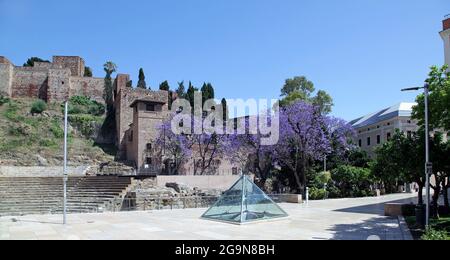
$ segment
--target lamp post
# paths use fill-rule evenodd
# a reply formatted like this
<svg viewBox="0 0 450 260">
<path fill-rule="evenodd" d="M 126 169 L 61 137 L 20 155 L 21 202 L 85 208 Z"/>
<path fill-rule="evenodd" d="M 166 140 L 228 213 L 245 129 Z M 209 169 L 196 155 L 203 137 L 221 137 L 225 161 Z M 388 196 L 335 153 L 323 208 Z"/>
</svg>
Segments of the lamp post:
<svg viewBox="0 0 450 260">
<path fill-rule="evenodd" d="M 426 185 L 426 218 L 425 222 L 426 224 L 426 228 L 428 229 L 430 221 L 430 178 L 433 172 L 432 167 L 432 163 L 430 162 L 429 139 L 429 106 L 428 102 L 429 96 L 429 84 L 427 83 L 422 87 L 418 87 L 412 88 L 402 89 L 402 91 L 417 91 L 424 88 L 424 92 L 425 100 L 424 99 L 425 107 L 425 150 L 426 162 L 425 166 L 426 182 L 425 187 Z"/>
<path fill-rule="evenodd" d="M 63 179 L 63 224 L 66 225 L 67 223 L 67 182 L 68 178 L 67 165 L 67 146 L 68 126 L 68 101 L 65 102 L 64 123 L 64 158 Z"/>
</svg>

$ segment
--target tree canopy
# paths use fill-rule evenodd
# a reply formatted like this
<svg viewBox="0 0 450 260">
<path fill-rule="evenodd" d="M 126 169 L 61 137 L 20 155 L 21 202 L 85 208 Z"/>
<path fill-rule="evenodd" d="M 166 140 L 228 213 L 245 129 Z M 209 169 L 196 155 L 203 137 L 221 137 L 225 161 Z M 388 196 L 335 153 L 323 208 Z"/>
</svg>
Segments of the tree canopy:
<svg viewBox="0 0 450 260">
<path fill-rule="evenodd" d="M 86 66 L 84 72 L 84 77 L 92 77 L 93 75 L 92 69 L 90 67 Z"/>
<path fill-rule="evenodd" d="M 36 57 L 32 57 L 30 58 L 29 58 L 23 66 L 26 67 L 34 67 L 34 63 L 37 62 L 41 62 L 50 63 L 50 61 L 41 59 L 42 58 Z"/>
<path fill-rule="evenodd" d="M 170 90 L 170 86 L 167 80 L 163 82 L 162 82 L 159 87 L 160 90 L 164 91 L 168 91 Z"/>
<path fill-rule="evenodd" d="M 436 66 L 431 67 L 428 79 L 426 81 L 429 85 L 429 121 L 431 129 L 443 129 L 450 132 L 450 73 L 447 65 L 440 68 Z M 419 125 L 424 126 L 425 124 L 425 96 L 422 94 L 417 97 L 418 105 L 413 108 L 413 118 L 419 120 Z"/>
<path fill-rule="evenodd" d="M 104 90 L 103 97 L 107 106 L 107 110 L 109 114 L 111 114 L 113 106 L 113 87 L 112 74 L 117 71 L 117 66 L 114 62 L 109 61 L 104 64 L 104 70 L 106 74 L 105 77 L 104 82 L 105 80 L 105 86 Z"/>
<path fill-rule="evenodd" d="M 332 97 L 326 92 L 320 89 L 314 97 L 313 95 L 316 89 L 315 88 L 314 83 L 310 81 L 304 76 L 299 76 L 291 79 L 287 79 L 284 85 L 281 90 L 281 95 L 280 106 L 285 106 L 301 101 L 307 102 L 319 107 L 319 111 L 323 114 L 328 114 L 332 111 L 332 107 L 334 106 Z"/>
</svg>

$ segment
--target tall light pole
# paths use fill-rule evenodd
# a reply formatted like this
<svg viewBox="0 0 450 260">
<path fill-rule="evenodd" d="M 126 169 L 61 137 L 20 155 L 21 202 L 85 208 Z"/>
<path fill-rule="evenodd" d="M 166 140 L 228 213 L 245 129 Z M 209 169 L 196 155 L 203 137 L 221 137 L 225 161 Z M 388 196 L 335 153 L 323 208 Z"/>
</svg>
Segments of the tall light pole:
<svg viewBox="0 0 450 260">
<path fill-rule="evenodd" d="M 423 86 L 425 87 L 421 87 L 402 89 L 402 91 L 417 91 L 424 88 L 424 92 L 425 100 L 424 99 L 425 107 L 425 154 L 426 162 L 425 166 L 426 184 L 426 221 L 425 219 L 426 225 L 427 230 L 430 222 L 430 178 L 433 172 L 432 167 L 432 163 L 430 162 L 429 139 L 429 106 L 428 102 L 429 96 L 429 84 L 427 83 Z"/>
<path fill-rule="evenodd" d="M 64 158 L 63 179 L 63 224 L 66 225 L 67 223 L 67 182 L 68 178 L 67 165 L 67 146 L 68 126 L 68 101 L 65 102 L 64 123 Z"/>
</svg>

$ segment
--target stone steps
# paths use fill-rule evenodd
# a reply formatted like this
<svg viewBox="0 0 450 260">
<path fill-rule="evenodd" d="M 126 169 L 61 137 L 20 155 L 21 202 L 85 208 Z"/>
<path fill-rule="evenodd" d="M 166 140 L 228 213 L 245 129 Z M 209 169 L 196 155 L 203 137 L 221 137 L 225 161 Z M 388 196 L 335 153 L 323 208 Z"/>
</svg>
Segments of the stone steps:
<svg viewBox="0 0 450 260">
<path fill-rule="evenodd" d="M 0 216 L 13 216 L 33 214 L 51 214 L 62 213 L 63 201 L 63 182 L 61 177 L 50 177 L 34 178 L 26 177 L 22 178 L 14 177 L 9 178 L 5 177 L 0 177 Z M 114 201 L 121 199 L 132 182 L 131 178 L 127 178 L 114 176 L 95 176 L 93 177 L 69 177 L 67 184 L 68 194 L 67 201 L 67 212 L 72 213 L 84 213 L 97 212 L 100 208 L 104 209 Z"/>
</svg>

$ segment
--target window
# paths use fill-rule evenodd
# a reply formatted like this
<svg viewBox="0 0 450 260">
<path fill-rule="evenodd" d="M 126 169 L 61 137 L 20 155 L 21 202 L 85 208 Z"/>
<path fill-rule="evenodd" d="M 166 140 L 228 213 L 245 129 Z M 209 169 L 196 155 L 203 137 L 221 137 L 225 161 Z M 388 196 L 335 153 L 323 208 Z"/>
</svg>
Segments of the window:
<svg viewBox="0 0 450 260">
<path fill-rule="evenodd" d="M 391 124 L 392 123 L 387 123 L 387 126 L 390 126 Z"/>
<path fill-rule="evenodd" d="M 152 165 L 152 158 L 148 157 L 146 159 L 146 164 L 148 165 Z"/>
<path fill-rule="evenodd" d="M 147 151 L 151 151 L 152 149 L 152 143 L 147 143 L 146 146 Z"/>
<path fill-rule="evenodd" d="M 381 136 L 379 135 L 377 135 L 377 144 L 381 144 Z"/>
<path fill-rule="evenodd" d="M 66 84 L 64 83 L 66 82 L 62 81 L 62 85 Z"/>
<path fill-rule="evenodd" d="M 146 104 L 146 111 L 152 111 L 152 112 L 156 111 L 155 106 L 154 104 Z"/>
<path fill-rule="evenodd" d="M 370 131 L 371 129 L 369 127 L 367 131 Z"/>
<path fill-rule="evenodd" d="M 381 127 L 378 125 L 377 128 L 378 129 Z"/>
<path fill-rule="evenodd" d="M 234 175 L 238 175 L 239 173 L 238 172 L 238 168 L 234 167 L 233 169 L 232 167 L 232 174 Z"/>
<path fill-rule="evenodd" d="M 362 140 L 360 138 L 359 143 L 359 147 L 362 147 Z"/>
<path fill-rule="evenodd" d="M 367 146 L 370 146 L 371 144 L 371 139 L 369 136 L 367 139 Z"/>
<path fill-rule="evenodd" d="M 389 141 L 391 138 L 391 133 L 387 133 L 387 140 Z"/>
</svg>

